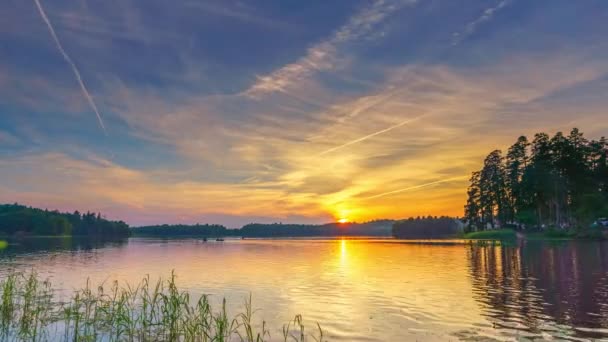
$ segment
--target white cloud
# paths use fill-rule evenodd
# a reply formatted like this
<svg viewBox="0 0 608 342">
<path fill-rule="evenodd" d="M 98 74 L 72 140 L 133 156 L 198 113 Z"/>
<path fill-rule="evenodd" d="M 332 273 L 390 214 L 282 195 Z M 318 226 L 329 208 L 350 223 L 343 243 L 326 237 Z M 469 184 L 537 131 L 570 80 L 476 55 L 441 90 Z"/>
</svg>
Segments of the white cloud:
<svg viewBox="0 0 608 342">
<path fill-rule="evenodd" d="M 511 0 L 501 0 L 496 6 L 488 8 L 484 10 L 481 16 L 467 24 L 462 32 L 456 32 L 453 34 L 452 45 L 457 45 L 469 36 L 476 32 L 478 28 L 482 23 L 490 21 L 494 16 L 497 12 L 504 8 L 511 3 Z"/>
<path fill-rule="evenodd" d="M 258 76 L 257 82 L 250 87 L 245 93 L 249 97 L 257 98 L 266 93 L 283 92 L 289 87 L 316 72 L 335 68 L 339 50 L 342 45 L 359 39 L 371 33 L 375 27 L 389 16 L 406 5 L 414 4 L 416 0 L 387 1 L 378 0 L 349 19 L 347 23 L 332 34 L 330 38 L 311 47 L 307 51 L 306 55 L 295 62 L 282 67 L 265 76 Z"/>
</svg>

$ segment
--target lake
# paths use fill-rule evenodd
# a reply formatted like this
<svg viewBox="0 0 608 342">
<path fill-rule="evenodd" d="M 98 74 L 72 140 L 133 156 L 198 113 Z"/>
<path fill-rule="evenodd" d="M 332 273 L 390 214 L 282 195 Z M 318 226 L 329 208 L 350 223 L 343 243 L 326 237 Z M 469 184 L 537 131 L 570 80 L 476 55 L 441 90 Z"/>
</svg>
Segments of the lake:
<svg viewBox="0 0 608 342">
<path fill-rule="evenodd" d="M 209 293 L 213 301 L 220 303 L 223 297 L 227 298 L 230 311 L 237 312 L 251 293 L 257 318 L 265 320 L 270 325 L 273 338 L 280 339 L 280 327 L 299 313 L 311 329 L 319 321 L 329 341 L 392 341 L 556 339 L 565 340 L 608 339 L 608 242 L 569 242 L 555 243 L 522 241 L 513 246 L 482 245 L 460 241 L 444 242 L 370 239 L 328 240 L 307 239 L 289 240 L 227 240 L 223 242 L 192 240 L 131 239 L 107 243 L 66 239 L 45 239 L 25 240 L 0 252 L 0 278 L 11 270 L 26 271 L 33 269 L 66 294 L 89 281 L 93 284 L 115 280 L 136 284 L 148 273 L 152 278 L 168 277 L 174 269 L 179 287 L 195 294 Z"/>
</svg>

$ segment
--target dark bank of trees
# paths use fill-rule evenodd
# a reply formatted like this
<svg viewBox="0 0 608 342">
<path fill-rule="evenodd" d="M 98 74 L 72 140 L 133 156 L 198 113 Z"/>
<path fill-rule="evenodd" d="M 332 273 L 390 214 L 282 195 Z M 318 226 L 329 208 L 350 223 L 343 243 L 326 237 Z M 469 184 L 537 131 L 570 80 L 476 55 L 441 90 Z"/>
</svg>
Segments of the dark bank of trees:
<svg viewBox="0 0 608 342">
<path fill-rule="evenodd" d="M 271 224 L 264 224 L 254 223 L 252 224 L 247 224 L 240 229 L 240 233 L 245 237 L 293 237 L 316 236 L 326 236 L 328 232 L 319 225 L 291 224 L 281 224 L 277 223 Z"/>
<path fill-rule="evenodd" d="M 131 229 L 134 235 L 165 237 L 222 237 L 235 235 L 232 230 L 220 225 L 199 224 L 191 225 L 171 225 L 163 224 L 165 225 L 145 226 Z"/>
<path fill-rule="evenodd" d="M 149 226 L 134 228 L 132 230 L 135 235 L 147 236 L 170 237 L 240 237 L 261 238 L 284 237 L 301 237 L 362 236 L 390 236 L 392 220 L 378 220 L 364 223 L 332 223 L 321 225 L 287 224 L 278 223 L 268 224 L 262 224 L 258 223 L 248 224 L 239 229 L 229 229 L 220 225 L 203 225 L 199 224 L 193 225 L 167 225 Z"/>
<path fill-rule="evenodd" d="M 102 218 L 100 214 L 92 213 L 89 212 L 82 214 L 77 211 L 73 213 L 61 213 L 58 211 L 51 211 L 28 207 L 17 204 L 7 204 L 5 205 L 0 205 L 0 235 L 10 236 L 15 235 L 56 236 L 66 235 L 71 236 L 119 237 L 125 237 L 130 235 L 130 230 L 128 225 L 121 221 L 112 221 Z"/>
<path fill-rule="evenodd" d="M 465 216 L 472 230 L 482 230 L 499 226 L 549 227 L 577 229 L 586 229 L 596 218 L 608 216 L 608 141 L 603 137 L 598 140 L 587 140 L 579 130 L 575 128 L 566 136 L 560 131 L 551 137 L 545 133 L 537 133 L 531 141 L 521 135 L 504 156 L 500 150 L 493 151 L 485 158 L 483 168 L 472 174 L 468 191 L 468 198 L 465 208 Z"/>
<path fill-rule="evenodd" d="M 435 217 L 429 216 L 427 217 L 419 217 L 415 218 L 411 217 L 404 220 L 395 221 L 392 228 L 392 235 L 397 238 L 412 239 L 419 239 L 442 238 L 453 237 L 461 232 L 461 225 L 456 219 L 444 216 L 440 217 Z"/>
<path fill-rule="evenodd" d="M 390 231 L 393 220 L 377 220 L 363 223 L 332 223 L 320 225 L 284 224 L 277 223 L 271 224 L 249 224 L 242 227 L 238 232 L 242 237 L 311 237 L 315 236 L 324 237 L 353 236 L 390 236 Z"/>
</svg>

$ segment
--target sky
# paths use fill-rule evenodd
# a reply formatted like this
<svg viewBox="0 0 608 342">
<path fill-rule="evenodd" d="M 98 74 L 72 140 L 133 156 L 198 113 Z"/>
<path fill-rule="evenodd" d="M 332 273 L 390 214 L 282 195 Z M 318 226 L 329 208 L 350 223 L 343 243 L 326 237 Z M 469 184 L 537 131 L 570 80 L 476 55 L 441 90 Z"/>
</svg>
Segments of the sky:
<svg viewBox="0 0 608 342">
<path fill-rule="evenodd" d="M 608 0 L 488 0 L 244 1 L 222 0 L 4 0 L 0 14 L 0 203 L 18 203 L 50 209 L 92 211 L 135 225 L 166 223 L 220 223 L 232 228 L 251 222 L 323 223 L 342 219 L 357 221 L 425 215 L 462 215 L 469 177 L 492 149 L 506 149 L 518 136 L 544 132 L 551 134 L 578 126 L 590 139 L 608 135 Z"/>
</svg>

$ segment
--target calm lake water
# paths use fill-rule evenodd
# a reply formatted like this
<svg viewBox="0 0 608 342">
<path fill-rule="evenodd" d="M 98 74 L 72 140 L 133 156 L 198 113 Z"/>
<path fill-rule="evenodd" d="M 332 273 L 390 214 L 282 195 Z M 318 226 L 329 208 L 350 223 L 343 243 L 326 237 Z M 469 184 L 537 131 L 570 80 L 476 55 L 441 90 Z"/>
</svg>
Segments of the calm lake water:
<svg viewBox="0 0 608 342">
<path fill-rule="evenodd" d="M 0 278 L 11 269 L 36 271 L 67 294 L 73 289 L 84 285 L 89 277 L 93 284 L 113 280 L 136 283 L 147 273 L 152 277 L 167 277 L 175 269 L 179 286 L 196 294 L 209 293 L 217 304 L 226 296 L 232 312 L 242 308 L 244 300 L 251 293 L 258 317 L 278 329 L 296 314 L 302 314 L 310 329 L 319 321 L 330 341 L 524 340 L 529 339 L 588 340 L 608 339 L 608 242 L 569 242 L 558 244 L 523 242 L 516 246 L 482 246 L 469 244 L 409 243 L 393 240 L 227 240 L 223 242 L 188 240 L 164 240 L 132 238 L 121 242 L 101 243 L 54 240 L 26 241 L 0 252 Z M 281 333 L 277 330 L 270 332 L 279 339 Z"/>
</svg>

